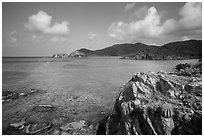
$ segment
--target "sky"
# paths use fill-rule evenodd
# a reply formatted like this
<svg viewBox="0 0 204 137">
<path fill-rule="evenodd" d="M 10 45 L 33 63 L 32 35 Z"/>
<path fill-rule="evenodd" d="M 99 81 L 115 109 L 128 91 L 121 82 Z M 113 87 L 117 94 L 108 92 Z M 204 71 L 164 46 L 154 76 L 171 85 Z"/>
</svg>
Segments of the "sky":
<svg viewBox="0 0 204 137">
<path fill-rule="evenodd" d="M 26 2 L 28 3 L 2 2 L 2 56 L 51 56 L 56 53 L 70 53 L 81 48 L 87 48 L 93 50 L 100 49 L 121 43 L 133 43 L 140 42 L 148 44 L 161 46 L 169 42 L 178 41 L 182 41 L 192 39 L 202 39 L 202 3 L 184 2 L 162 2 L 164 3 L 158 2 L 137 2 L 133 3 L 119 2 L 81 2 L 75 3 L 71 2 L 39 3 L 41 2 L 36 3 Z"/>
</svg>

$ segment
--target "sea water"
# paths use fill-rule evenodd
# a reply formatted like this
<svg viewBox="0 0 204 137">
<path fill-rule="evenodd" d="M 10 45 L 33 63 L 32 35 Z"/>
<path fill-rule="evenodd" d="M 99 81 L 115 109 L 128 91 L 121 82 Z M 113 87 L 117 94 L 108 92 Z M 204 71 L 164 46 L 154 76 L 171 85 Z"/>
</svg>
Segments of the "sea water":
<svg viewBox="0 0 204 137">
<path fill-rule="evenodd" d="M 2 58 L 2 91 L 7 91 L 7 90 L 18 93 L 25 93 L 33 89 L 43 90 L 44 92 L 31 95 L 26 97 L 22 97 L 16 100 L 3 103 L 2 107 L 3 123 L 9 122 L 10 117 L 16 117 L 28 112 L 33 107 L 40 104 L 50 104 L 56 107 L 58 111 L 58 118 L 62 115 L 68 117 L 76 117 L 84 119 L 86 117 L 90 117 L 90 119 L 97 117 L 95 113 L 109 109 L 113 106 L 115 99 L 119 92 L 123 84 L 130 80 L 133 75 L 137 72 L 146 72 L 150 71 L 157 72 L 160 70 L 168 71 L 166 72 L 174 71 L 175 66 L 180 63 L 197 63 L 199 60 L 178 60 L 164 61 L 142 60 L 129 60 L 110 57 L 89 57 L 85 58 L 15 58 Z"/>
<path fill-rule="evenodd" d="M 84 90 L 90 89 L 90 91 L 92 87 L 99 89 L 95 92 L 102 90 L 106 90 L 107 92 L 111 92 L 111 88 L 115 87 L 120 87 L 122 84 L 131 79 L 132 75 L 137 72 L 146 72 L 150 71 L 157 72 L 160 70 L 163 70 L 169 72 L 173 70 L 177 64 L 182 63 L 195 63 L 199 60 L 179 60 L 163 61 L 141 60 L 127 60 L 115 58 L 107 57 L 90 57 L 88 58 L 79 58 L 81 59 L 73 58 L 59 58 L 55 59 L 53 58 L 2 58 L 2 87 L 3 91 L 6 90 L 16 91 L 21 90 L 25 90 L 33 88 L 47 90 L 65 90 L 69 93 L 69 90 L 77 92 L 77 89 Z"/>
</svg>

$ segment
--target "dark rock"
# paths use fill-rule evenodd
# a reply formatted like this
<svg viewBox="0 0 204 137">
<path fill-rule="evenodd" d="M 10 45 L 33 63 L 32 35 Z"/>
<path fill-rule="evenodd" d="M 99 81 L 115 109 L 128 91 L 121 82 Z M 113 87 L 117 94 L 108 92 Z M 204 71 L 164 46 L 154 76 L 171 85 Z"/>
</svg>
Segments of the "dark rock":
<svg viewBox="0 0 204 137">
<path fill-rule="evenodd" d="M 105 118 L 101 120 L 99 124 L 97 126 L 97 133 L 95 134 L 100 135 L 105 135 L 106 133 L 106 125 L 108 117 L 105 117 Z"/>
<path fill-rule="evenodd" d="M 18 95 L 22 97 L 28 96 L 35 93 L 39 92 L 41 90 L 35 89 L 31 89 L 30 92 L 25 93 L 23 92 Z"/>
<path fill-rule="evenodd" d="M 47 104 L 49 105 L 39 105 L 34 107 L 33 110 L 37 112 L 44 112 L 42 113 L 52 111 L 54 110 L 54 106 Z"/>
<path fill-rule="evenodd" d="M 68 54 L 62 53 L 57 53 L 59 54 L 55 54 L 51 57 L 54 58 L 63 58 L 68 57 Z"/>
<path fill-rule="evenodd" d="M 26 93 L 22 92 L 23 93 L 17 93 L 9 91 L 3 91 L 2 94 L 2 102 L 8 101 L 11 100 L 16 100 L 20 97 L 23 97 L 28 96 L 35 93 L 39 92 L 41 90 L 35 89 L 31 89 L 30 92 Z"/>
<path fill-rule="evenodd" d="M 96 134 L 111 135 L 123 134 L 136 135 L 141 135 L 145 134 L 150 135 L 158 135 L 165 134 L 169 135 L 174 134 L 178 135 L 183 134 L 202 134 L 202 85 L 201 79 L 193 80 L 193 77 L 188 77 L 188 81 L 186 78 L 187 77 L 161 72 L 157 74 L 151 73 L 139 73 L 135 74 L 129 82 L 124 85 L 115 101 L 114 109 L 113 113 L 103 119 L 99 122 Z"/>
<path fill-rule="evenodd" d="M 2 94 L 2 99 L 4 103 L 4 101 L 15 100 L 19 98 L 19 94 L 17 93 L 16 93 L 9 91 L 3 91 Z"/>
<path fill-rule="evenodd" d="M 7 135 L 20 135 L 24 134 L 24 131 L 23 130 L 25 126 L 26 122 L 26 118 L 22 118 L 24 119 L 21 119 L 21 121 L 13 123 L 11 123 L 4 129 L 3 130 L 2 134 Z"/>
<path fill-rule="evenodd" d="M 3 91 L 2 94 L 3 97 L 5 97 L 9 96 L 13 94 L 13 92 L 9 91 Z"/>
<path fill-rule="evenodd" d="M 183 64 L 179 64 L 175 66 L 177 67 L 175 69 L 179 71 L 182 69 L 190 68 L 191 66 L 191 64 L 187 63 Z"/>
<path fill-rule="evenodd" d="M 177 76 L 178 75 L 185 76 L 195 76 L 200 77 L 202 73 L 202 63 L 194 64 L 184 63 L 186 64 L 179 64 L 175 67 L 176 71 Z"/>
<path fill-rule="evenodd" d="M 11 123 L 10 126 L 15 128 L 22 129 L 23 129 L 24 125 L 26 122 L 26 118 L 24 118 L 20 121 L 15 123 Z"/>
<path fill-rule="evenodd" d="M 2 134 L 5 135 L 19 135 L 23 134 L 21 130 L 12 126 L 10 126 L 6 127 L 4 130 L 3 128 Z"/>
<path fill-rule="evenodd" d="M 33 135 L 37 134 L 50 130 L 52 127 L 52 123 L 31 123 L 33 124 L 29 124 L 26 128 L 26 134 Z"/>
</svg>

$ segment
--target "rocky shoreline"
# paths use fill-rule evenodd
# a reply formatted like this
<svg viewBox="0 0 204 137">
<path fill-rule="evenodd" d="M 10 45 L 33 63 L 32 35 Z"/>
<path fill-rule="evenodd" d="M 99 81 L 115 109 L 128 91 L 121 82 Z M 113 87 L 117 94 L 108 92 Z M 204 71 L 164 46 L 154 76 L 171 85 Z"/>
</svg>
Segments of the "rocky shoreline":
<svg viewBox="0 0 204 137">
<path fill-rule="evenodd" d="M 171 55 L 167 56 L 149 55 L 148 53 L 146 54 L 134 54 L 126 56 L 121 57 L 120 59 L 124 59 L 135 60 L 187 60 L 192 59 L 196 59 L 198 58 L 187 57 L 175 56 Z"/>
<path fill-rule="evenodd" d="M 62 117 L 57 107 L 50 104 L 38 104 L 27 110 L 21 114 L 15 114 L 15 116 L 11 118 L 9 116 L 8 120 L 10 120 L 7 125 L 2 127 L 3 134 L 6 135 L 37 135 L 75 135 L 100 134 L 104 135 L 143 134 L 153 135 L 168 134 L 182 135 L 185 134 L 202 134 L 202 64 L 200 63 L 195 65 L 189 64 L 178 64 L 175 68 L 175 72 L 167 72 L 161 71 L 157 73 L 151 72 L 145 73 L 139 72 L 134 75 L 130 81 L 123 85 L 115 101 L 113 110 L 108 110 L 102 113 L 96 115 L 91 119 L 97 119 L 95 123 L 91 123 L 86 119 L 73 119 L 69 116 L 64 116 Z M 2 96 L 3 94 L 2 101 L 3 105 L 9 102 L 15 101 L 19 99 L 29 99 L 38 94 L 45 92 L 38 89 L 32 89 L 28 92 L 24 93 L 17 93 L 9 91 L 3 91 Z M 78 98 L 70 98 L 70 102 L 83 102 L 86 98 L 80 97 Z"/>
<path fill-rule="evenodd" d="M 202 83 L 201 72 L 195 71 L 201 75 L 193 74 L 190 76 L 185 74 L 186 69 L 192 67 L 185 67 L 180 70 L 173 73 L 168 73 L 163 71 L 156 73 L 151 72 L 147 73 L 142 73 L 140 72 L 135 74 L 130 81 L 125 84 L 122 88 L 115 102 L 114 109 L 111 115 L 108 116 L 99 122 L 97 134 L 108 135 L 166 135 L 189 135 L 187 134 L 202 135 Z M 180 66 L 177 66 L 178 69 Z"/>
</svg>

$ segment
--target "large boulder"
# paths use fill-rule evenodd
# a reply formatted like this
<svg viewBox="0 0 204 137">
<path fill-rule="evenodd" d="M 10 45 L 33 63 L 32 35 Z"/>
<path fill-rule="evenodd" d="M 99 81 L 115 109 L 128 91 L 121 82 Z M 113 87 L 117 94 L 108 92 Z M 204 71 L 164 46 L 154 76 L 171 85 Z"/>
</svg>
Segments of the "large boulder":
<svg viewBox="0 0 204 137">
<path fill-rule="evenodd" d="M 151 72 L 147 73 L 137 73 L 133 76 L 131 80 L 124 85 L 121 90 L 118 97 L 116 99 L 113 113 L 100 121 L 98 125 L 97 134 L 115 135 L 120 134 L 133 135 L 140 134 L 155 135 L 168 134 L 166 135 L 174 134 L 178 135 L 185 134 L 202 134 L 202 82 L 201 78 L 186 77 L 168 73 L 160 72 L 156 74 Z"/>
</svg>

